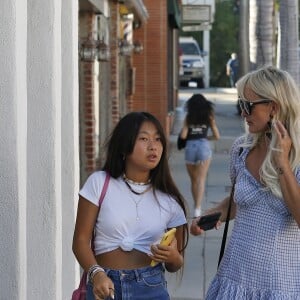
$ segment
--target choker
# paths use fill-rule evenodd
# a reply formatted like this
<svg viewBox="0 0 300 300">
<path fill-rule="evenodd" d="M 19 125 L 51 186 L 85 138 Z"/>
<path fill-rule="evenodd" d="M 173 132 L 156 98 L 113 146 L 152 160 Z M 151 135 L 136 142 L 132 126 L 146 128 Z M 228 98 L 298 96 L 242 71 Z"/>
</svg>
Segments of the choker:
<svg viewBox="0 0 300 300">
<path fill-rule="evenodd" d="M 151 181 L 150 177 L 147 181 L 148 182 L 136 182 L 126 177 L 125 173 L 124 172 L 123 177 L 124 181 L 130 184 L 143 186 L 144 185 L 148 185 Z"/>
<path fill-rule="evenodd" d="M 126 181 L 124 177 L 124 181 L 126 185 L 132 193 L 136 194 L 137 195 L 141 195 L 145 193 L 151 189 L 152 187 L 150 184 L 146 189 L 141 192 L 138 192 L 133 189 L 130 185 L 129 182 Z M 143 185 L 145 185 L 144 183 Z"/>
</svg>

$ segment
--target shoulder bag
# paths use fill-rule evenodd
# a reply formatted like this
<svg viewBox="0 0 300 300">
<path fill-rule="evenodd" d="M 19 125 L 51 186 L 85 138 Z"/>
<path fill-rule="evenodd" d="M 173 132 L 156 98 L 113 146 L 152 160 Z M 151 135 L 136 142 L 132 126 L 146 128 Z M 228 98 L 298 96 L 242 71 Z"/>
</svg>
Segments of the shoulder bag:
<svg viewBox="0 0 300 300">
<path fill-rule="evenodd" d="M 86 294 L 87 286 L 86 288 L 87 278 L 87 272 L 84 271 L 81 277 L 80 283 L 78 288 L 73 291 L 71 300 L 86 300 Z M 110 176 L 107 172 L 106 174 L 105 181 L 103 186 L 99 200 L 99 210 L 104 198 L 108 187 Z M 93 235 L 92 242 L 92 249 L 94 248 L 93 243 L 94 237 Z"/>
<path fill-rule="evenodd" d="M 178 135 L 177 140 L 177 149 L 179 150 L 184 149 L 186 145 L 186 140 L 188 139 L 185 139 L 181 138 L 181 131 Z"/>
</svg>

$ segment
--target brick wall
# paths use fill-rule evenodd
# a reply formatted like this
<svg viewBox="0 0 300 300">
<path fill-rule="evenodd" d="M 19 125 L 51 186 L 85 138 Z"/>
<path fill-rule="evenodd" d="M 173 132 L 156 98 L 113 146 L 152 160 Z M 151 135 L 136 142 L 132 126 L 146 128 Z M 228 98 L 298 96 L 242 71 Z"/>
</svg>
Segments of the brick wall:
<svg viewBox="0 0 300 300">
<path fill-rule="evenodd" d="M 98 145 L 105 136 L 110 132 L 112 128 L 127 111 L 147 111 L 154 114 L 160 120 L 168 136 L 171 129 L 170 123 L 172 118 L 169 113 L 168 98 L 173 98 L 170 76 L 168 72 L 171 60 L 167 58 L 171 51 L 168 47 L 168 36 L 171 32 L 168 23 L 167 1 L 144 0 L 144 4 L 147 8 L 149 15 L 149 20 L 133 32 L 133 41 L 140 41 L 143 45 L 144 49 L 141 55 L 133 52 L 130 58 L 119 57 L 118 39 L 120 35 L 120 3 L 116 0 L 109 1 L 110 9 L 109 27 L 110 35 L 110 51 L 111 57 L 107 67 L 109 74 L 101 74 L 97 79 L 94 73 L 94 63 L 86 62 L 80 62 L 79 66 L 80 82 L 80 136 L 81 182 L 85 181 L 86 177 L 100 165 L 103 159 L 97 156 Z M 94 13 L 81 12 L 79 16 L 79 37 L 86 37 L 93 27 L 96 20 Z M 105 133 L 100 127 L 100 142 L 95 138 L 95 113 L 95 100 L 100 102 L 100 112 L 103 120 L 103 113 L 107 119 L 104 123 L 100 117 L 100 126 L 108 127 Z M 100 83 L 101 89 L 105 89 L 100 94 L 100 99 L 96 99 L 94 83 L 104 76 L 108 77 L 106 88 Z M 130 88 L 132 70 L 135 74 L 134 91 Z M 105 94 L 108 98 L 102 99 Z M 106 108 L 106 113 L 101 111 Z M 107 103 L 102 105 L 103 100 Z M 100 156 L 102 150 L 100 145 Z M 121 69 L 120 60 L 123 66 Z"/>
<path fill-rule="evenodd" d="M 94 80 L 94 62 L 90 62 L 80 61 L 79 66 L 80 81 L 79 82 L 79 91 L 80 101 L 79 110 L 80 132 L 80 179 L 81 183 L 85 181 L 87 177 L 96 167 L 96 148 L 95 125 L 95 110 L 94 101 L 96 101 L 95 97 Z M 79 20 L 80 24 L 79 28 L 79 39 L 83 39 L 87 37 L 89 32 L 93 30 L 95 19 L 94 13 L 84 12 L 79 14 Z"/>
<path fill-rule="evenodd" d="M 120 116 L 119 93 L 119 59 L 118 55 L 119 50 L 118 48 L 119 26 L 119 22 L 120 18 L 119 11 L 119 5 L 118 1 L 114 0 L 115 1 L 110 1 L 110 10 L 111 14 L 110 21 L 110 38 L 111 36 L 110 42 L 111 58 L 110 62 L 111 66 L 111 75 L 110 92 L 112 108 L 112 123 L 115 124 L 119 121 Z"/>
<path fill-rule="evenodd" d="M 159 119 L 166 131 L 169 130 L 168 119 L 168 83 L 167 64 L 168 46 L 167 42 L 168 26 L 167 1 L 162 1 L 144 0 L 144 3 L 149 13 L 149 18 L 146 24 L 134 31 L 134 39 L 142 42 L 144 47 L 143 54 L 133 54 L 133 67 L 136 67 L 136 71 L 135 92 L 133 96 L 132 108 L 136 111 L 139 110 L 144 110 L 154 114 Z"/>
</svg>

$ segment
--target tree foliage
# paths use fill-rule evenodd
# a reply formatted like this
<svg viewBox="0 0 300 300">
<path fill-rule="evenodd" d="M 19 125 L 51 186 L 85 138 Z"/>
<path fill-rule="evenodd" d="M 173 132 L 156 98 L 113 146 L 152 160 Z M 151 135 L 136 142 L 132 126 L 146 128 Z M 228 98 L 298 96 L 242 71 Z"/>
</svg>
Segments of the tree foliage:
<svg viewBox="0 0 300 300">
<path fill-rule="evenodd" d="M 210 86 L 221 86 L 219 87 L 229 86 L 229 80 L 226 74 L 226 64 L 232 52 L 238 52 L 238 6 L 237 1 L 231 0 L 216 0 L 216 10 L 214 18 L 214 22 L 212 25 L 212 29 L 210 33 Z M 203 32 L 186 32 L 180 31 L 180 36 L 192 36 L 197 40 L 201 49 L 203 49 Z"/>
<path fill-rule="evenodd" d="M 238 45 L 239 47 L 238 34 L 239 26 L 238 1 L 231 0 L 227 1 L 221 0 L 216 0 L 216 9 L 214 21 L 211 32 L 210 39 L 210 63 L 211 65 L 210 76 L 211 74 L 210 83 L 211 86 L 216 86 L 222 87 L 229 86 L 229 81 L 226 75 L 226 63 L 230 57 L 231 53 L 234 52 L 239 53 Z"/>
</svg>

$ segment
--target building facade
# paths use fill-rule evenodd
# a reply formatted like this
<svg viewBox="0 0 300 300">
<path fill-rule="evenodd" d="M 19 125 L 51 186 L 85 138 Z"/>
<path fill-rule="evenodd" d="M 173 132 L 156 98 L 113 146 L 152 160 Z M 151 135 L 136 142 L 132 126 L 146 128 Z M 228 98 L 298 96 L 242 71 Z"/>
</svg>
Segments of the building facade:
<svg viewBox="0 0 300 300">
<path fill-rule="evenodd" d="M 0 268 L 2 272 L 0 283 L 1 299 L 38 299 L 53 300 L 70 299 L 71 292 L 79 282 L 80 269 L 72 253 L 71 247 L 79 188 L 87 176 L 103 162 L 102 147 L 106 136 L 120 117 L 132 110 L 148 110 L 159 118 L 168 133 L 170 129 L 173 109 L 176 105 L 176 59 L 176 26 L 172 25 L 175 17 L 173 4 L 178 1 L 106 0 L 52 0 L 48 1 L 24 0 L 2 0 L 0 6 L 2 12 L 0 38 L 1 66 L 0 123 L 0 186 L 2 194 L 0 204 Z"/>
<path fill-rule="evenodd" d="M 177 104 L 178 84 L 178 29 L 180 25 L 180 4 L 178 0 L 158 1 L 126 0 L 128 1 L 107 1 L 107 5 L 97 6 L 87 1 L 79 1 L 79 41 L 82 48 L 86 48 L 89 43 L 88 37 L 93 37 L 94 47 L 97 47 L 96 41 L 100 41 L 109 53 L 104 59 L 96 55 L 91 58 L 81 57 L 79 64 L 80 128 L 80 180 L 82 184 L 91 172 L 100 167 L 103 160 L 103 146 L 106 137 L 118 120 L 128 112 L 145 110 L 151 112 L 160 120 L 168 135 L 171 129 L 174 111 Z"/>
</svg>

